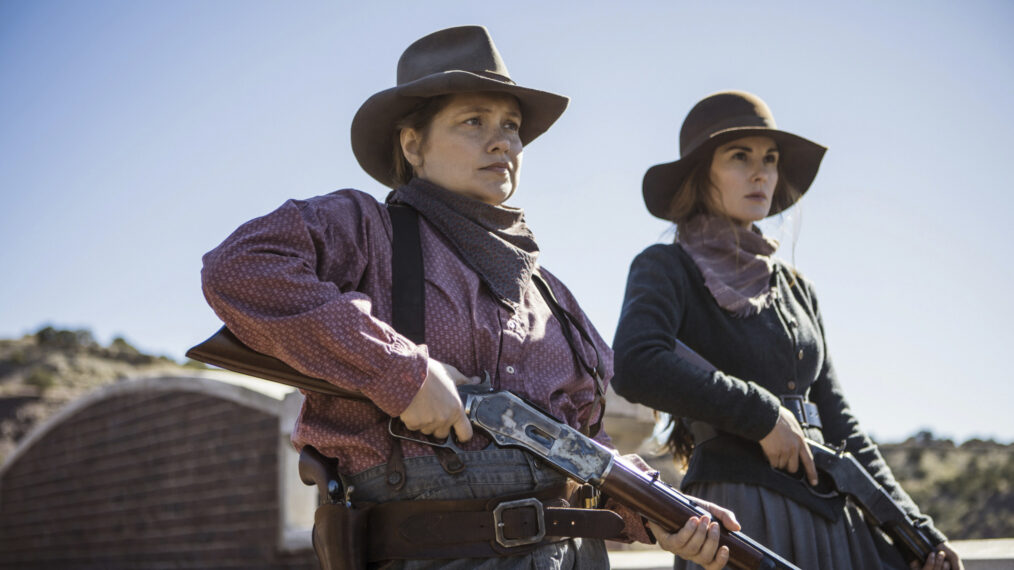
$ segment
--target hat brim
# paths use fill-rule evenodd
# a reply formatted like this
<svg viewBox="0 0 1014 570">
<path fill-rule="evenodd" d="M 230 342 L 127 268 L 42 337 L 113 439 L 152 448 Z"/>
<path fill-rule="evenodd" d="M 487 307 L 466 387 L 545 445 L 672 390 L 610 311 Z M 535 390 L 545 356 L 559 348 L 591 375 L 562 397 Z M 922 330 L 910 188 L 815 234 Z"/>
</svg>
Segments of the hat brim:
<svg viewBox="0 0 1014 570">
<path fill-rule="evenodd" d="M 545 132 L 563 113 L 569 102 L 569 98 L 551 93 L 528 88 L 464 71 L 455 70 L 426 76 L 412 82 L 376 93 L 364 102 L 354 117 L 351 129 L 352 149 L 361 166 L 369 175 L 389 187 L 395 187 L 392 142 L 395 124 L 426 98 L 455 93 L 480 92 L 502 92 L 515 96 L 519 102 L 522 118 L 519 134 L 522 144 L 526 145 Z"/>
<path fill-rule="evenodd" d="M 814 142 L 789 132 L 763 127 L 735 127 L 716 132 L 706 141 L 678 160 L 653 166 L 645 173 L 642 184 L 642 192 L 645 204 L 652 215 L 669 221 L 670 206 L 676 194 L 682 187 L 687 177 L 698 162 L 713 152 L 716 147 L 726 142 L 750 136 L 768 136 L 775 140 L 779 147 L 780 173 L 797 192 L 796 200 L 807 191 L 815 178 L 827 148 Z M 774 215 L 791 206 L 795 201 L 773 202 L 768 215 Z"/>
</svg>

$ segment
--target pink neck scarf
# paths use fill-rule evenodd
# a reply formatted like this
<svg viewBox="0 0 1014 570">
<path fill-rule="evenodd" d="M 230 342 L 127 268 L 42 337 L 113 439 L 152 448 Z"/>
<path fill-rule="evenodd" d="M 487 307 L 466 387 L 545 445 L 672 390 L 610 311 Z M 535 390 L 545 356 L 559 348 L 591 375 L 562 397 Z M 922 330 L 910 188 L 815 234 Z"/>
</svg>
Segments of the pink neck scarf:
<svg viewBox="0 0 1014 570">
<path fill-rule="evenodd" d="M 687 222 L 679 229 L 677 241 L 695 262 L 705 279 L 705 284 L 720 307 L 741 318 L 755 315 L 772 304 L 774 297 L 770 284 L 775 265 L 771 256 L 779 246 L 776 240 L 764 237 L 755 225 L 748 229 L 734 224 L 722 217 L 700 215 Z"/>
</svg>

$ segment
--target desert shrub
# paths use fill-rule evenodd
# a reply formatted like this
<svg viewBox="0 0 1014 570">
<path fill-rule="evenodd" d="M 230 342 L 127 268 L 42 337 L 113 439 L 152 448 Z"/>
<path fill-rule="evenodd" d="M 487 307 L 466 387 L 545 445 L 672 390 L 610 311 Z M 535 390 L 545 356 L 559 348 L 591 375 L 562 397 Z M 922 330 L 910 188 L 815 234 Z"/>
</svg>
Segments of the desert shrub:
<svg viewBox="0 0 1014 570">
<path fill-rule="evenodd" d="M 32 386 L 39 390 L 40 394 L 45 392 L 56 384 L 57 380 L 57 376 L 53 370 L 45 366 L 37 366 L 32 368 L 25 379 L 25 384 Z"/>
<path fill-rule="evenodd" d="M 98 346 L 90 330 L 85 329 L 71 330 L 57 329 L 51 326 L 46 326 L 35 333 L 36 342 L 41 346 L 64 349 L 81 348 L 89 348 Z"/>
</svg>

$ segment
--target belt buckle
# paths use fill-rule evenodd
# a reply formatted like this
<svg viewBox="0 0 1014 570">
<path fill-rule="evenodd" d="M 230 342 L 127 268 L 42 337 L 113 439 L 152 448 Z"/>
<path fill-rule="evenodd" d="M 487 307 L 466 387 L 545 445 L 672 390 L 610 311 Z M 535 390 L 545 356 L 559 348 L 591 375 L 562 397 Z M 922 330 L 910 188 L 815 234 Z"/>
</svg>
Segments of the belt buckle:
<svg viewBox="0 0 1014 570">
<path fill-rule="evenodd" d="M 543 540 L 546 534 L 544 515 L 544 508 L 542 502 L 534 498 L 527 498 L 518 500 L 503 502 L 497 505 L 493 511 L 495 538 L 497 543 L 506 548 L 538 543 Z M 537 532 L 532 536 L 514 539 L 509 539 L 504 536 L 504 524 L 502 518 L 503 512 L 508 510 L 527 507 L 535 508 L 536 514 Z"/>
</svg>

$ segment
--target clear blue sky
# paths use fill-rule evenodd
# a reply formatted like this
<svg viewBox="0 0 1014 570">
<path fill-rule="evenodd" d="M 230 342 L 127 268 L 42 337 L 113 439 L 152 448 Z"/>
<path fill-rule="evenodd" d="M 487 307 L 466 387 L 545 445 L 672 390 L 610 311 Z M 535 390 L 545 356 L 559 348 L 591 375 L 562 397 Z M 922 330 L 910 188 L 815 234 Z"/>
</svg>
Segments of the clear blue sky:
<svg viewBox="0 0 1014 570">
<path fill-rule="evenodd" d="M 975 436 L 1014 440 L 1014 378 L 1009 363 L 1014 337 L 1014 303 L 1011 296 L 1014 193 L 1010 179 L 1014 117 L 1014 4 L 1007 2 L 519 2 L 482 5 L 474 2 L 60 1 L 0 0 L 0 337 L 16 337 L 46 325 L 91 328 L 103 343 L 120 334 L 146 351 L 177 357 L 220 325 L 199 292 L 200 257 L 243 221 L 271 210 L 285 200 L 354 186 L 382 198 L 386 190 L 360 170 L 350 150 L 349 125 L 355 110 L 370 94 L 393 85 L 397 58 L 412 40 L 439 28 L 464 24 L 486 24 L 519 83 L 568 95 L 572 105 L 553 129 L 526 149 L 522 184 L 511 204 L 524 207 L 543 249 L 542 261 L 573 289 L 604 337 L 612 339 L 629 262 L 646 245 L 670 238 L 665 223 L 649 217 L 640 199 L 640 179 L 648 166 L 675 158 L 678 126 L 693 103 L 713 91 L 734 88 L 757 92 L 771 105 L 780 126 L 831 147 L 814 186 L 789 217 L 766 226 L 784 238 L 781 253 L 816 284 L 834 359 L 856 413 L 875 437 L 890 442 L 924 428 L 960 440 Z"/>
</svg>

